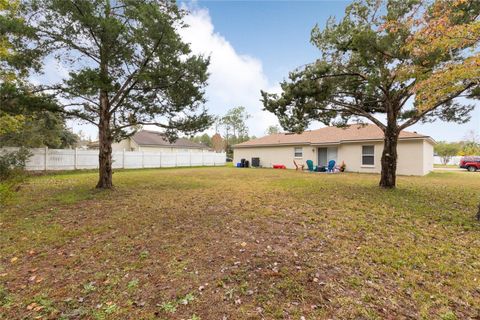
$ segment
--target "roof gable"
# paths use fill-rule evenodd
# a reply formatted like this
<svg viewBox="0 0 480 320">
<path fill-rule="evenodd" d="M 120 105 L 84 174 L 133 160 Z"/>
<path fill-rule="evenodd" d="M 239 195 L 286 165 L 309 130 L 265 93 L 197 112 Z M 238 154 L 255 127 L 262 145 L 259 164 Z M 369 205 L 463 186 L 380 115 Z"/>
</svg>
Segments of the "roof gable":
<svg viewBox="0 0 480 320">
<path fill-rule="evenodd" d="M 306 131 L 300 134 L 288 133 L 284 133 L 274 134 L 235 145 L 234 147 L 247 147 L 271 145 L 309 144 L 315 145 L 318 144 L 336 144 L 351 141 L 374 140 L 383 140 L 384 136 L 383 132 L 378 126 L 370 124 L 365 125 L 355 124 L 344 128 L 334 127 L 327 127 L 310 131 Z M 401 139 L 430 138 L 427 136 L 418 134 L 414 132 L 402 131 L 399 137 Z"/>
</svg>

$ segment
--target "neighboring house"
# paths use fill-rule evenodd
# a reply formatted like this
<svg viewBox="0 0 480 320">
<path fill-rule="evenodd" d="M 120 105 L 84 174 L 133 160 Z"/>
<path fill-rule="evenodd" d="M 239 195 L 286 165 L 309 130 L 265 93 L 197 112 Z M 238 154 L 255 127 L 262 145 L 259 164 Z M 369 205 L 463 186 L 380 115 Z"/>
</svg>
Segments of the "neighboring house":
<svg viewBox="0 0 480 320">
<path fill-rule="evenodd" d="M 304 164 L 308 160 L 312 160 L 315 165 L 326 166 L 329 160 L 335 160 L 338 165 L 345 161 L 346 171 L 370 173 L 379 173 L 381 169 L 381 159 L 383 148 L 383 131 L 375 125 L 363 125 L 355 124 L 345 128 L 327 127 L 316 130 L 306 131 L 300 134 L 286 133 L 275 134 L 241 143 L 234 146 L 234 163 L 238 163 L 242 159 L 250 160 L 255 157 L 260 158 L 260 167 L 271 167 L 275 164 L 282 164 L 289 168 L 294 168 L 293 160 L 300 164 Z M 397 173 L 403 175 L 424 175 L 433 170 L 434 154 L 433 149 L 435 142 L 431 137 L 412 132 L 402 131 L 399 136 L 398 149 Z"/>
<path fill-rule="evenodd" d="M 132 136 L 117 143 L 112 144 L 113 151 L 120 151 L 124 150 L 129 151 L 140 151 L 163 152 L 205 152 L 212 150 L 207 146 L 200 144 L 194 142 L 184 138 L 178 138 L 175 142 L 171 143 L 168 140 L 161 132 L 145 130 L 137 132 Z"/>
<path fill-rule="evenodd" d="M 99 149 L 99 146 L 98 141 L 81 140 L 77 142 L 75 147 L 78 149 L 83 150 L 95 149 Z"/>
</svg>

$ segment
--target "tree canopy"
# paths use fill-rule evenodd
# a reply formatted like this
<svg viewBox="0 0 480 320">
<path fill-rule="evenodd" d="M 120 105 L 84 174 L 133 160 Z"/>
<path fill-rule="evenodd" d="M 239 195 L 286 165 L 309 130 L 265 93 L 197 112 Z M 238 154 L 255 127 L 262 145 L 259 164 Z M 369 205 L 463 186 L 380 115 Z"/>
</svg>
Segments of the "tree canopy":
<svg viewBox="0 0 480 320">
<path fill-rule="evenodd" d="M 212 140 L 210 136 L 206 133 L 203 134 L 199 136 L 195 136 L 191 138 L 192 141 L 198 143 L 202 144 L 209 147 L 212 147 Z"/>
<path fill-rule="evenodd" d="M 97 188 L 112 188 L 112 143 L 132 134 L 139 125 L 152 124 L 164 129 L 165 134 L 174 141 L 180 132 L 191 134 L 206 129 L 213 121 L 204 108 L 204 89 L 207 79 L 208 58 L 193 55 L 188 45 L 181 40 L 177 30 L 184 27 L 182 18 L 185 14 L 174 2 L 162 0 L 23 0 L 19 8 L 20 16 L 25 22 L 29 34 L 34 34 L 29 44 L 47 57 L 54 57 L 69 73 L 68 77 L 50 85 L 43 85 L 35 89 L 43 90 L 63 102 L 59 111 L 71 117 L 75 117 L 98 127 L 100 153 L 99 158 L 100 176 Z M 18 43 L 27 32 L 12 32 L 12 36 Z"/>
<path fill-rule="evenodd" d="M 230 157 L 233 153 L 232 146 L 235 144 L 243 142 L 248 140 L 249 136 L 248 127 L 246 122 L 251 116 L 246 110 L 246 108 L 242 106 L 238 106 L 228 110 L 227 113 L 218 120 L 220 127 L 222 127 L 224 132 L 225 150 Z"/>
<path fill-rule="evenodd" d="M 281 128 L 277 125 L 272 125 L 268 127 L 267 126 L 266 134 L 268 135 L 277 134 L 281 132 Z"/>
<path fill-rule="evenodd" d="M 436 0 L 424 13 L 419 19 L 412 19 L 406 22 L 413 25 L 417 31 L 411 39 L 406 49 L 418 59 L 422 60 L 434 58 L 441 61 L 448 57 L 445 62 L 437 65 L 433 72 L 427 74 L 416 83 L 413 89 L 418 99 L 418 109 L 425 113 L 439 100 L 466 87 L 469 89 L 466 96 L 477 99 L 480 95 L 480 54 L 478 50 L 480 39 L 480 2 L 465 0 Z M 470 142 L 463 145 L 460 154 L 465 155 L 471 155 L 479 152 L 478 143 Z M 424 74 L 424 69 L 422 65 L 410 67 L 408 73 Z M 480 220 L 480 203 L 477 212 L 477 219 Z M 468 112 L 468 107 L 463 111 Z M 393 27 L 397 24 L 392 22 Z"/>
<path fill-rule="evenodd" d="M 228 110 L 226 114 L 220 118 L 220 125 L 223 126 L 226 133 L 226 135 L 231 135 L 236 138 L 248 136 L 248 127 L 246 122 L 251 116 L 242 105 Z"/>
<path fill-rule="evenodd" d="M 420 75 L 425 73 L 424 77 L 419 77 L 413 88 L 416 96 L 418 110 L 427 110 L 438 101 L 451 94 L 462 90 L 466 87 L 472 88 L 467 93 L 467 97 L 474 98 L 478 97 L 478 86 L 480 82 L 480 54 L 477 49 L 480 41 L 480 23 L 478 19 L 480 12 L 480 2 L 476 1 L 452 0 L 436 0 L 420 18 L 402 22 L 406 24 L 412 24 L 417 30 L 409 40 L 405 49 L 416 58 L 422 61 L 426 60 L 443 61 L 444 63 L 435 65 L 434 71 L 429 72 L 420 64 L 409 66 L 405 72 Z M 398 22 L 394 22 L 390 25 L 395 28 Z"/>
<path fill-rule="evenodd" d="M 424 8 L 421 1 L 367 1 L 357 0 L 347 7 L 344 17 L 338 22 L 331 17 L 324 28 L 317 26 L 312 30 L 311 41 L 320 51 L 319 59 L 290 73 L 289 79 L 281 83 L 282 94 L 272 94 L 261 91 L 265 109 L 277 115 L 282 126 L 287 130 L 297 132 L 304 131 L 312 121 L 319 121 L 327 125 L 345 126 L 350 122 L 370 121 L 376 125 L 384 132 L 385 138 L 381 162 L 382 170 L 380 186 L 389 188 L 395 186 L 398 135 L 401 131 L 418 122 L 430 122 L 436 119 L 461 123 L 467 121 L 473 106 L 463 104 L 455 99 L 472 90 L 475 84 L 468 78 L 460 79 L 456 86 L 435 95 L 428 104 L 423 103 L 422 94 L 416 94 L 416 86 L 419 82 L 432 76 L 439 67 L 454 60 L 465 60 L 461 49 L 453 48 L 449 54 L 439 53 L 422 56 L 415 55 L 407 46 L 415 35 L 417 29 L 410 23 Z"/>
<path fill-rule="evenodd" d="M 452 157 L 458 155 L 461 149 L 461 144 L 453 142 L 448 142 L 441 141 L 437 142 L 434 148 L 435 153 L 439 156 L 440 156 L 444 165 L 448 164 Z"/>
<path fill-rule="evenodd" d="M 37 148 L 41 147 L 58 148 L 56 149 L 69 148 L 74 148 L 79 139 L 79 137 L 66 127 L 65 120 L 60 114 L 47 111 L 39 111 L 23 117 L 24 121 L 19 126 L 16 130 L 11 130 L 0 135 L 0 146 Z"/>
</svg>

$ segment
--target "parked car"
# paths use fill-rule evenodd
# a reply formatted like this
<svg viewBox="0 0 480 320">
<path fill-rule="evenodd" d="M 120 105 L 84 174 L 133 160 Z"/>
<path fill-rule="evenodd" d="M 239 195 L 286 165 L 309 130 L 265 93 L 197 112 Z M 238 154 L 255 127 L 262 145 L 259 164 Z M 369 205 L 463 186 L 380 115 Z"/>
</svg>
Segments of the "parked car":
<svg viewBox="0 0 480 320">
<path fill-rule="evenodd" d="M 462 168 L 466 169 L 471 172 L 476 172 L 474 171 L 480 170 L 480 157 L 474 156 L 470 156 L 466 157 L 462 157 L 459 164 L 460 168 Z"/>
</svg>

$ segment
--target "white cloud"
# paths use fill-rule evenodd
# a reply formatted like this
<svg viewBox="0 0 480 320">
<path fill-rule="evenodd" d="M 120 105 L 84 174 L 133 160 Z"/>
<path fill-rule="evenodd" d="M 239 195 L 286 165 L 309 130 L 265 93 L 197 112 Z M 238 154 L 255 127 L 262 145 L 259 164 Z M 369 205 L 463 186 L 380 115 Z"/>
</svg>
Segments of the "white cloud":
<svg viewBox="0 0 480 320">
<path fill-rule="evenodd" d="M 267 126 L 278 124 L 277 118 L 272 114 L 262 110 L 260 90 L 265 90 L 269 92 L 280 92 L 279 86 L 271 86 L 263 70 L 261 61 L 252 56 L 239 54 L 227 40 L 214 29 L 208 10 L 195 7 L 190 9 L 190 14 L 184 18 L 189 27 L 179 30 L 184 41 L 190 43 L 193 54 L 202 54 L 206 56 L 210 56 L 209 77 L 206 93 L 208 101 L 206 106 L 211 114 L 222 115 L 229 109 L 236 106 L 244 106 L 252 116 L 247 122 L 251 135 L 264 136 Z M 44 75 L 31 79 L 36 83 L 52 83 L 68 77 L 68 73 L 65 68 L 52 58 L 47 58 Z M 69 121 L 69 125 L 77 132 L 81 130 L 95 139 L 97 130 L 93 126 L 75 121 Z M 158 127 L 149 127 L 149 129 L 158 130 Z"/>
<path fill-rule="evenodd" d="M 208 100 L 207 106 L 211 114 L 223 115 L 229 109 L 236 106 L 244 106 L 252 116 L 248 123 L 251 134 L 258 136 L 264 135 L 267 126 L 278 123 L 277 118 L 272 114 L 262 110 L 262 105 L 260 101 L 260 90 L 278 91 L 278 88 L 271 87 L 263 70 L 261 61 L 251 56 L 239 54 L 227 40 L 215 31 L 208 10 L 195 8 L 184 18 L 189 27 L 181 30 L 180 33 L 185 42 L 190 43 L 193 53 L 210 56 L 209 77 L 208 86 L 206 91 Z"/>
</svg>

